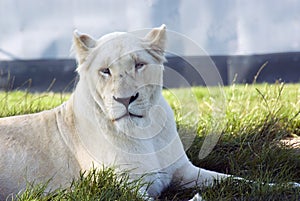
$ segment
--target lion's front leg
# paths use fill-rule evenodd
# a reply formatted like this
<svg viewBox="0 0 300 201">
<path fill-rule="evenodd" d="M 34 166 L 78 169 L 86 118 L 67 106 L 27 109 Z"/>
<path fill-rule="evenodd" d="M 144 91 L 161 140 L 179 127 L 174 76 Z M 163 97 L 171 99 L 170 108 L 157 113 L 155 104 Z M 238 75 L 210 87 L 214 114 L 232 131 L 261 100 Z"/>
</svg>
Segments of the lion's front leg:
<svg viewBox="0 0 300 201">
<path fill-rule="evenodd" d="M 229 177 L 231 177 L 231 175 L 229 175 L 212 171 L 206 170 L 195 166 L 189 161 L 185 161 L 186 162 L 176 170 L 174 174 L 173 180 L 178 183 L 179 182 L 181 187 L 184 188 L 189 188 L 197 186 L 201 187 L 208 186 L 212 186 L 215 182 L 219 182 Z M 204 201 L 200 195 L 196 194 L 190 201 Z"/>
<path fill-rule="evenodd" d="M 185 162 L 174 172 L 173 181 L 177 183 L 179 183 L 182 188 L 189 188 L 197 186 L 202 187 L 208 186 L 212 186 L 215 182 L 219 182 L 229 177 L 231 177 L 231 175 L 229 175 L 212 171 L 207 170 L 194 166 L 190 161 L 183 159 Z M 201 196 L 202 195 L 196 194 L 190 201 L 204 201 Z"/>
<path fill-rule="evenodd" d="M 180 167 L 179 167 L 175 173 L 174 178 L 175 182 L 180 182 L 181 186 L 184 188 L 189 188 L 197 186 L 202 187 L 207 186 L 211 186 L 216 182 L 218 182 L 225 179 L 229 177 L 231 177 L 231 175 L 229 175 L 212 171 L 206 170 L 195 166 L 191 163 L 188 160 L 187 162 Z"/>
</svg>

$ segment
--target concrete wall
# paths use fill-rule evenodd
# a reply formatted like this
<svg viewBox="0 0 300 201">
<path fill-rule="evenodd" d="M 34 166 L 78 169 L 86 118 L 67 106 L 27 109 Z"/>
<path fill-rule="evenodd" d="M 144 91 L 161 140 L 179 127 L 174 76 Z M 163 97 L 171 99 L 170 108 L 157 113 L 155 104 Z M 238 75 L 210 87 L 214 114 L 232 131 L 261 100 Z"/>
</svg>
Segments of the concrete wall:
<svg viewBox="0 0 300 201">
<path fill-rule="evenodd" d="M 268 62 L 262 70 L 257 78 L 257 83 L 266 82 L 273 83 L 279 80 L 289 83 L 300 82 L 300 52 L 298 53 L 284 53 L 248 56 L 218 56 L 206 57 L 202 56 L 184 57 L 168 57 L 168 62 L 165 64 L 166 68 L 164 78 L 164 86 L 169 88 L 172 87 L 184 87 L 192 85 L 218 85 L 220 80 L 214 74 L 218 73 L 224 85 L 230 85 L 233 81 L 236 83 L 252 83 L 256 74 L 263 65 Z M 76 82 L 76 62 L 72 59 L 63 59 L 59 60 L 26 60 L 0 61 L 0 90 L 12 90 L 17 89 L 35 91 L 41 92 L 42 91 L 69 92 L 73 90 Z M 211 71 L 212 66 L 210 58 L 214 63 L 217 71 Z M 183 77 L 178 79 L 178 75 Z M 195 68 L 199 69 L 196 72 Z"/>
<path fill-rule="evenodd" d="M 64 59 L 62 60 L 26 60 L 4 61 L 0 61 L 0 89 L 5 90 L 12 90 L 17 89 L 35 91 L 41 92 L 42 91 L 53 91 L 57 92 L 70 91 L 74 89 L 76 76 L 75 68 L 76 64 L 75 60 L 69 59 Z"/>
</svg>

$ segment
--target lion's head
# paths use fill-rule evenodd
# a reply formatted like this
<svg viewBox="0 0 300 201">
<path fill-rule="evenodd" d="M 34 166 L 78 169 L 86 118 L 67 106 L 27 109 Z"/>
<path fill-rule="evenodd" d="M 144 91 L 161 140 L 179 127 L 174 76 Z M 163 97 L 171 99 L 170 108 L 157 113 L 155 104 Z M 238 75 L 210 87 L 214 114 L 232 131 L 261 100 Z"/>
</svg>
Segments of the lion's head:
<svg viewBox="0 0 300 201">
<path fill-rule="evenodd" d="M 86 82 L 88 87 L 89 93 L 96 103 L 96 107 L 100 108 L 104 117 L 108 119 L 120 129 L 130 130 L 133 124 L 140 126 L 145 126 L 150 123 L 149 114 L 151 109 L 157 102 L 161 96 L 163 67 L 166 38 L 166 29 L 163 24 L 160 28 L 156 28 L 152 30 L 143 38 L 139 38 L 129 33 L 114 33 L 106 35 L 97 40 L 88 35 L 74 32 L 74 47 L 78 64 L 77 70 L 80 77 L 80 82 Z"/>
</svg>

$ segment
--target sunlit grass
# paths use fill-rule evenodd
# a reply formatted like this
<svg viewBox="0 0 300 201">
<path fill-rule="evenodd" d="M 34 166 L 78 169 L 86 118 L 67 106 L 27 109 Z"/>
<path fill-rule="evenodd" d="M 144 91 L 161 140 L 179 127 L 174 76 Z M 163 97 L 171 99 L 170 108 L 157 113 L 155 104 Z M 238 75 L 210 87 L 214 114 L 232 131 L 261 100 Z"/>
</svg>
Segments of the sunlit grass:
<svg viewBox="0 0 300 201">
<path fill-rule="evenodd" d="M 40 200 L 47 201 L 51 200 L 60 201 L 66 201 L 101 200 L 115 200 L 126 201 L 131 200 L 142 201 L 145 196 L 143 192 L 140 191 L 141 186 L 147 188 L 148 184 L 142 183 L 141 179 L 134 180 L 130 180 L 129 176 L 126 172 L 120 173 L 116 173 L 115 169 L 111 168 L 106 168 L 96 169 L 92 168 L 89 172 L 80 172 L 78 179 L 73 180 L 69 188 L 61 189 L 57 189 L 45 194 L 45 191 L 47 188 L 47 183 L 43 184 L 29 184 L 26 190 L 18 195 L 16 196 L 17 200 L 29 201 L 36 200 Z"/>
<path fill-rule="evenodd" d="M 0 117 L 11 116 L 25 114 L 40 112 L 41 111 L 51 109 L 61 104 L 69 98 L 70 94 L 43 93 L 29 93 L 22 91 L 16 91 L 12 92 L 0 92 Z"/>
</svg>

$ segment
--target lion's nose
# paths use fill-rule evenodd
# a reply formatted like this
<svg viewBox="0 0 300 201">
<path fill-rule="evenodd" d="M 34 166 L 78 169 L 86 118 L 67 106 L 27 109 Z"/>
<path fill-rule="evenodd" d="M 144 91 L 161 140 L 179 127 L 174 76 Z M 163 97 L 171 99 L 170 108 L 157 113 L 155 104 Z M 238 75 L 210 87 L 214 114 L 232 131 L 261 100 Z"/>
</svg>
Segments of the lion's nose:
<svg viewBox="0 0 300 201">
<path fill-rule="evenodd" d="M 136 93 L 134 96 L 123 98 L 118 98 L 114 96 L 113 97 L 114 100 L 122 104 L 127 108 L 128 108 L 128 106 L 138 98 L 139 94 L 140 93 Z"/>
</svg>

